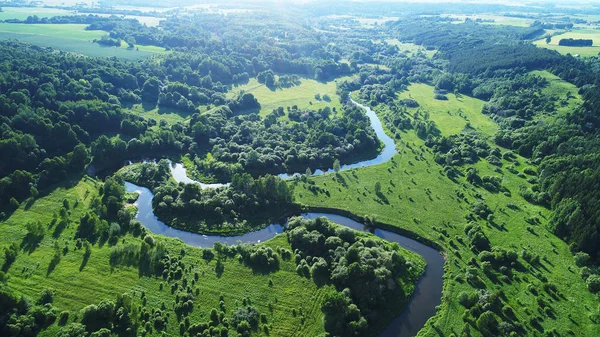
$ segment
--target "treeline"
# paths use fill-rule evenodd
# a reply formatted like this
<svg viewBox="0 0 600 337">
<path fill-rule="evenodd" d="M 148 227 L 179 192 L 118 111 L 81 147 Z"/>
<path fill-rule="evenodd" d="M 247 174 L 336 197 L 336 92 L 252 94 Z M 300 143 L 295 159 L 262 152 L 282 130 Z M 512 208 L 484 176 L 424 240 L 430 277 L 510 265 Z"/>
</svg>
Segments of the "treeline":
<svg viewBox="0 0 600 337">
<path fill-rule="evenodd" d="M 562 39 L 559 41 L 559 45 L 562 46 L 585 47 L 590 47 L 594 44 L 592 39 L 577 39 L 569 38 L 567 39 Z"/>
<path fill-rule="evenodd" d="M 452 72 L 477 74 L 487 70 L 506 69 L 521 67 L 529 69 L 544 68 L 558 61 L 560 56 L 555 52 L 535 47 L 528 42 L 545 32 L 541 27 L 535 26 L 526 28 L 506 26 L 500 27 L 482 24 L 468 23 L 457 25 L 441 21 L 436 17 L 411 20 L 403 20 L 389 25 L 403 40 L 438 49 L 441 56 L 449 61 L 448 69 Z"/>
</svg>

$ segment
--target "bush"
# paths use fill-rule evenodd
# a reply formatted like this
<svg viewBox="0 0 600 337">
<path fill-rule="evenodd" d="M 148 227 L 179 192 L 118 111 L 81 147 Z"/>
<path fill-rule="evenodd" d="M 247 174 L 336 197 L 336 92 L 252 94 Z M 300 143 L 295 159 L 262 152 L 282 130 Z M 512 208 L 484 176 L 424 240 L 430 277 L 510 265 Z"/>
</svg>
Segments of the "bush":
<svg viewBox="0 0 600 337">
<path fill-rule="evenodd" d="M 587 278 L 586 283 L 588 287 L 588 289 L 593 293 L 598 293 L 596 292 L 600 291 L 600 275 L 592 275 Z"/>
<path fill-rule="evenodd" d="M 59 320 L 58 324 L 61 325 L 65 325 L 69 318 L 69 313 L 68 311 L 64 311 L 60 313 Z"/>
<path fill-rule="evenodd" d="M 589 254 L 583 252 L 579 252 L 574 255 L 575 264 L 579 267 L 582 267 L 587 265 L 589 263 L 590 259 L 590 258 Z"/>
</svg>

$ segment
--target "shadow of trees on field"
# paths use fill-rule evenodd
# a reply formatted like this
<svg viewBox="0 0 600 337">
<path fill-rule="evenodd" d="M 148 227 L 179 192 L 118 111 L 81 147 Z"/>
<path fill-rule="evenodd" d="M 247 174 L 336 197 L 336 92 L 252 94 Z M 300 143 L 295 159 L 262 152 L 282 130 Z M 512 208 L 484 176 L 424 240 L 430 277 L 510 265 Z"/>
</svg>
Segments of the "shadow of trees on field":
<svg viewBox="0 0 600 337">
<path fill-rule="evenodd" d="M 39 246 L 44 237 L 44 235 L 34 235 L 33 233 L 30 233 L 26 234 L 22 241 L 20 246 L 23 250 L 29 254 L 33 253 Z"/>
</svg>

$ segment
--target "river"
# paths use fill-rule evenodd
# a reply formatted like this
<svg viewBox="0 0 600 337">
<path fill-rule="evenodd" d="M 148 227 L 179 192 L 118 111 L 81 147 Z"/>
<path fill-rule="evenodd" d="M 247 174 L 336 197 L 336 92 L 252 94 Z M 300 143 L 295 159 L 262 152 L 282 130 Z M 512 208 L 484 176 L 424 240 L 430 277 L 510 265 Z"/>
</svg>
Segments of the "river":
<svg viewBox="0 0 600 337">
<path fill-rule="evenodd" d="M 374 235 L 391 242 L 396 242 L 404 248 L 420 255 L 426 260 L 427 264 L 424 274 L 417 283 L 415 290 L 407 305 L 399 316 L 381 333 L 379 337 L 414 337 L 430 317 L 434 316 L 436 306 L 440 304 L 443 285 L 444 259 L 438 251 L 417 241 L 383 229 L 375 229 Z M 230 245 L 240 243 L 259 243 L 267 240 L 284 231 L 284 226 L 280 224 L 272 224 L 260 230 L 239 236 L 209 236 L 183 231 L 170 227 L 159 220 L 153 212 L 152 205 L 153 193 L 148 189 L 125 181 L 127 192 L 139 192 L 139 197 L 135 204 L 139 209 L 135 219 L 142 223 L 147 229 L 154 233 L 180 239 L 187 244 L 203 248 L 211 247 L 217 242 Z M 352 100 L 355 105 L 364 108 L 374 130 L 384 146 L 382 151 L 376 158 L 352 164 L 342 166 L 341 170 L 377 165 L 389 161 L 396 152 L 395 143 L 385 132 L 381 122 L 373 110 Z M 306 213 L 300 215 L 305 218 L 312 219 L 323 216 L 335 223 L 357 230 L 366 230 L 364 225 L 349 218 L 334 214 L 320 213 Z M 178 182 L 199 184 L 204 188 L 218 188 L 229 184 L 204 184 L 191 179 L 187 176 L 185 168 L 182 164 L 176 163 L 170 166 L 174 179 Z M 312 174 L 317 175 L 333 172 L 333 168 L 325 171 L 317 170 Z M 280 178 L 291 178 L 301 173 L 289 174 L 279 174 Z"/>
</svg>

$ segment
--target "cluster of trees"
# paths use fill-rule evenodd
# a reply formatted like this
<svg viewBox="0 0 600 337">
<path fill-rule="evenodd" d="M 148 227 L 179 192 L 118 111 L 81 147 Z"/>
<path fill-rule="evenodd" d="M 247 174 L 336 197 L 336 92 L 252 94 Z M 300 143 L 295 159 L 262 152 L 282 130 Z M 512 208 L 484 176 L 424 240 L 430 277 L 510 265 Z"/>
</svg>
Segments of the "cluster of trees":
<svg viewBox="0 0 600 337">
<path fill-rule="evenodd" d="M 107 35 L 105 35 L 100 38 L 102 39 L 94 39 L 93 42 L 103 46 L 112 47 L 120 47 L 121 45 L 121 40 L 119 39 L 115 39 L 111 38 Z"/>
<path fill-rule="evenodd" d="M 561 46 L 582 47 L 589 47 L 593 46 L 593 40 L 591 39 L 577 39 L 569 38 L 567 39 L 562 39 L 559 41 L 559 45 Z"/>
<path fill-rule="evenodd" d="M 177 185 L 167 184 L 154 189 L 153 209 L 156 215 L 171 226 L 193 232 L 212 232 L 231 235 L 268 224 L 292 209 L 293 193 L 287 183 L 279 178 L 269 175 L 255 179 L 247 174 L 234 175 L 230 186 L 217 189 L 202 189 L 198 184 L 181 184 Z"/>
<path fill-rule="evenodd" d="M 298 274 L 313 278 L 317 284 L 331 283 L 337 289 L 328 295 L 321 309 L 325 315 L 325 330 L 333 336 L 358 336 L 367 332 L 370 326 L 377 326 L 377 317 L 390 308 L 391 302 L 401 300 L 406 297 L 401 283 L 414 281 L 418 276 L 412 265 L 400 252 L 398 245 L 392 245 L 370 237 L 362 236 L 347 228 L 335 226 L 325 218 L 310 220 L 297 217 L 289 220 L 287 231 L 288 239 L 294 251 Z"/>
<path fill-rule="evenodd" d="M 304 172 L 308 166 L 314 169 L 330 167 L 335 159 L 346 162 L 359 155 L 375 154 L 379 142 L 365 115 L 360 109 L 347 104 L 341 117 L 337 114 L 332 116 L 332 109 L 326 108 L 318 111 L 302 110 L 292 107 L 287 110 L 290 122 L 277 118 L 286 113 L 282 107 L 262 119 L 256 114 L 234 115 L 232 111 L 225 107 L 200 115 L 193 115 L 190 121 L 190 132 L 195 141 L 190 150 L 199 155 L 195 162 L 203 171 L 221 179 L 228 178 L 240 170 L 257 175 L 263 173 Z M 201 155 L 207 141 L 212 158 L 205 158 Z M 215 161 L 226 164 L 217 165 Z"/>
<path fill-rule="evenodd" d="M 0 334 L 3 336 L 18 337 L 16 336 L 31 337 L 37 336 L 40 331 L 55 323 L 59 315 L 58 310 L 52 305 L 54 297 L 54 293 L 50 290 L 45 290 L 41 292 L 38 299 L 32 303 L 31 299 L 22 296 L 18 296 L 5 285 L 6 279 L 5 273 L 0 271 Z M 63 315 L 61 313 L 61 321 Z"/>
<path fill-rule="evenodd" d="M 272 221 L 277 220 L 287 212 L 294 211 L 292 187 L 280 178 L 270 175 L 263 176 L 255 179 L 248 173 L 233 175 L 230 185 L 215 189 L 203 189 L 199 184 L 175 184 L 169 180 L 171 175 L 168 160 L 161 160 L 158 164 L 150 163 L 141 163 L 132 165 L 121 170 L 118 175 L 121 178 L 151 188 L 155 195 L 153 199 L 153 208 L 156 215 L 163 221 L 174 227 L 194 232 L 229 234 L 236 234 L 267 225 Z"/>
</svg>

